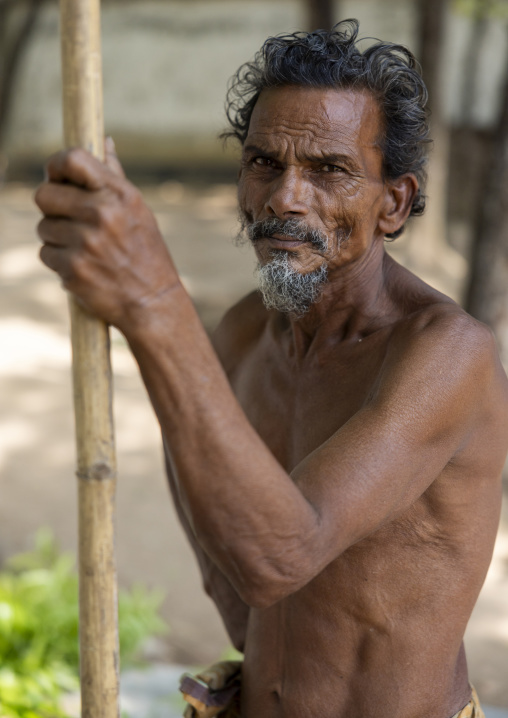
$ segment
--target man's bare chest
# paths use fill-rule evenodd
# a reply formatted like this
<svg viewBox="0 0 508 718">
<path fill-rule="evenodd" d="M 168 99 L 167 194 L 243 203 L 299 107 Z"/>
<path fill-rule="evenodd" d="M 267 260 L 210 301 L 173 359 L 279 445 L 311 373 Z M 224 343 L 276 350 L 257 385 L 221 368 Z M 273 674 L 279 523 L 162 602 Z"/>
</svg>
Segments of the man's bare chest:
<svg viewBox="0 0 508 718">
<path fill-rule="evenodd" d="M 371 397 L 377 384 L 386 350 L 386 342 L 378 342 L 352 344 L 334 348 L 327 352 L 311 354 L 299 361 L 281 354 L 275 345 L 261 344 L 244 360 L 230 379 L 234 391 L 252 425 L 282 465 L 289 471 L 345 424 Z"/>
</svg>

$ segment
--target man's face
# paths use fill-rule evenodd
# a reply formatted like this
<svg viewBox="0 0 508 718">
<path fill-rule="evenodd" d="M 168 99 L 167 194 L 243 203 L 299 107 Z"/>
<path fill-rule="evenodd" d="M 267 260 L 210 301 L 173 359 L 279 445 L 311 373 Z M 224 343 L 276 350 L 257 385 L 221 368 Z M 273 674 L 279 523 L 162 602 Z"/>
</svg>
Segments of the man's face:
<svg viewBox="0 0 508 718">
<path fill-rule="evenodd" d="M 360 91 L 306 88 L 292 86 L 264 90 L 255 106 L 243 150 L 239 186 L 239 203 L 247 233 L 253 242 L 263 275 L 274 271 L 269 266 L 279 264 L 295 275 L 295 279 L 320 275 L 320 283 L 329 278 L 341 267 L 364 255 L 377 237 L 384 236 L 377 226 L 377 220 L 385 195 L 382 174 L 382 154 L 379 141 L 382 131 L 382 121 L 377 101 L 368 93 Z"/>
</svg>

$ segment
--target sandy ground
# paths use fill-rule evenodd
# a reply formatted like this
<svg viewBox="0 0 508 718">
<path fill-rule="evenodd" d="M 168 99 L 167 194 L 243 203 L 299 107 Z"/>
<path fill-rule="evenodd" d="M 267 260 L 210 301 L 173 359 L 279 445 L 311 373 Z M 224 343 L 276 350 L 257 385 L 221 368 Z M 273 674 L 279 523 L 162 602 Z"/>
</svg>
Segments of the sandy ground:
<svg viewBox="0 0 508 718">
<path fill-rule="evenodd" d="M 39 216 L 31 202 L 32 188 L 20 185 L 6 185 L 0 196 L 0 393 L 0 560 L 29 547 L 39 526 L 51 526 L 63 549 L 76 550 L 76 503 L 67 308 L 65 296 L 55 278 L 39 264 L 34 227 Z M 215 659 L 229 644 L 211 603 L 203 594 L 194 561 L 170 506 L 163 472 L 158 428 L 134 363 L 121 336 L 113 332 L 113 360 L 115 375 L 115 409 L 119 474 L 117 509 L 117 548 L 119 580 L 123 586 L 138 582 L 162 588 L 166 595 L 162 612 L 172 628 L 166 642 L 154 644 L 152 658 L 183 664 L 201 664 Z M 228 185 L 192 187 L 173 182 L 145 189 L 146 197 L 155 211 L 179 269 L 208 329 L 213 327 L 226 307 L 254 286 L 253 260 L 248 250 L 234 248 L 231 242 L 236 230 L 235 188 Z M 468 630 L 467 643 L 471 677 L 485 703 L 508 708 L 508 513 L 505 509 L 492 566 Z M 458 254 L 450 250 L 439 255 L 447 261 L 419 267 L 421 276 L 456 298 L 459 294 L 466 264 Z M 418 250 L 406 237 L 391 247 L 394 255 L 411 266 L 418 265 Z"/>
</svg>

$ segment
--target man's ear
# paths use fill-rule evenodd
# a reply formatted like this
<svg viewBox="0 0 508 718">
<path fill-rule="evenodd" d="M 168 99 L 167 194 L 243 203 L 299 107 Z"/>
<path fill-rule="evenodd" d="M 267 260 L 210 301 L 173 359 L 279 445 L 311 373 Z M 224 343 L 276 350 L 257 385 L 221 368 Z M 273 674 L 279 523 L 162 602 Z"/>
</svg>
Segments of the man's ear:
<svg viewBox="0 0 508 718">
<path fill-rule="evenodd" d="M 412 174 L 408 173 L 399 177 L 394 180 L 387 180 L 385 183 L 385 202 L 379 216 L 378 223 L 379 228 L 384 235 L 391 234 L 400 229 L 409 216 L 414 199 L 418 191 L 419 186 L 416 177 Z"/>
</svg>

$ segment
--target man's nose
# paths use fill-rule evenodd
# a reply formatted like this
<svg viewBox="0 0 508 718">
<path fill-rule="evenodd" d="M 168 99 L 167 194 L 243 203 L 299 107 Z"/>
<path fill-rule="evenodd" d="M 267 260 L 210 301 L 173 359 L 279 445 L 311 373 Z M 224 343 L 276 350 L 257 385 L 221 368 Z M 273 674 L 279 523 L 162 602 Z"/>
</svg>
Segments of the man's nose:
<svg viewBox="0 0 508 718">
<path fill-rule="evenodd" d="M 279 176 L 273 180 L 270 186 L 269 195 L 265 204 L 265 211 L 270 216 L 276 216 L 282 219 L 307 215 L 309 211 L 308 200 L 308 189 L 307 184 L 297 168 L 291 167 L 283 170 Z"/>
</svg>

